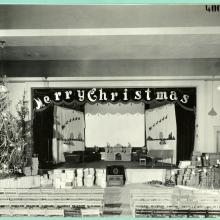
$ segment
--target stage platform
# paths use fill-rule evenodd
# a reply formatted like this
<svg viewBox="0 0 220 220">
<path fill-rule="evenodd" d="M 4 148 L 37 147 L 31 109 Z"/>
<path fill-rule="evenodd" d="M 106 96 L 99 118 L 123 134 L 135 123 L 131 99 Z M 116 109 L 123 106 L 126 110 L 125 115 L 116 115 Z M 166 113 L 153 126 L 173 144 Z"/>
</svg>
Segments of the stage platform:
<svg viewBox="0 0 220 220">
<path fill-rule="evenodd" d="M 79 169 L 83 168 L 84 169 L 89 168 L 87 169 L 94 168 L 95 170 L 100 169 L 101 169 L 105 170 L 107 166 L 113 166 L 111 165 L 118 166 L 124 166 L 125 170 L 125 177 L 126 179 L 125 184 L 138 183 L 146 183 L 152 181 L 159 181 L 164 183 L 166 178 L 169 173 L 171 173 L 171 170 L 176 168 L 176 166 L 166 163 L 157 162 L 155 166 L 153 168 L 151 162 L 147 163 L 146 165 L 142 165 L 141 166 L 139 162 L 127 161 L 96 161 L 98 162 L 79 163 L 75 164 L 71 164 L 63 163 L 65 164 L 61 164 L 55 169 Z"/>
<path fill-rule="evenodd" d="M 141 166 L 139 162 L 131 161 L 104 161 L 103 160 L 99 161 L 82 163 L 71 163 L 73 164 L 64 163 L 55 165 L 49 170 L 59 169 L 63 170 L 72 169 L 90 169 L 92 168 L 96 170 L 101 169 L 105 170 L 107 166 L 124 166 L 125 170 L 125 177 L 126 179 L 125 184 L 138 183 L 146 183 L 152 181 L 159 181 L 164 183 L 166 178 L 166 177 L 170 175 L 172 169 L 176 169 L 177 167 L 168 163 L 157 162 L 153 168 L 152 165 L 151 161 L 148 161 L 146 165 L 142 165 Z"/>
<path fill-rule="evenodd" d="M 105 161 L 101 160 L 101 161 L 90 162 L 78 163 L 71 163 L 73 164 L 64 163 L 58 164 L 53 166 L 53 170 L 55 168 L 93 168 L 97 169 L 98 168 L 106 168 L 107 166 L 116 165 L 123 165 L 125 169 L 129 168 L 130 169 L 170 169 L 177 168 L 176 165 L 171 165 L 170 163 L 166 163 L 158 162 L 152 168 L 152 164 L 151 161 L 147 162 L 146 165 L 140 165 L 140 163 L 135 161 Z"/>
</svg>

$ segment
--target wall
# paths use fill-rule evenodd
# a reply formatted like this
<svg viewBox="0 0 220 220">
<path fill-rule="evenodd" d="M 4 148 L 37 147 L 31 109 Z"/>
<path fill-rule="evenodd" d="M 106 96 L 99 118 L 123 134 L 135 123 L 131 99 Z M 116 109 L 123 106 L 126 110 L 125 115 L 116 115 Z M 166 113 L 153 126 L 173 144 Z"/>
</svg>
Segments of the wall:
<svg viewBox="0 0 220 220">
<path fill-rule="evenodd" d="M 205 111 L 202 111 L 204 115 L 204 131 L 203 136 L 204 134 L 204 149 L 206 149 L 206 151 L 211 152 L 215 151 L 216 149 L 214 145 L 216 144 L 214 131 L 215 130 L 215 126 L 220 126 L 220 90 L 217 89 L 219 85 L 220 87 L 220 81 L 215 81 L 213 84 L 213 102 L 214 108 L 217 113 L 217 116 L 212 117 L 207 115 L 211 108 L 212 86 L 212 82 L 210 81 L 205 81 L 204 84 L 204 93 L 206 94 L 204 98 L 204 106 L 206 106 Z"/>
<path fill-rule="evenodd" d="M 8 77 L 55 77 L 65 76 L 66 77 L 90 77 L 111 76 L 115 77 L 122 76 L 126 77 L 141 76 L 207 76 L 208 74 L 212 75 L 220 72 L 220 59 L 162 59 L 142 60 L 138 59 L 132 60 L 120 60 L 116 59 L 114 60 L 36 60 L 38 61 L 30 60 L 16 60 L 18 61 L 11 60 L 5 61 L 5 71 Z"/>
<path fill-rule="evenodd" d="M 209 81 L 200 79 L 194 80 L 189 79 L 191 78 L 181 77 L 185 79 L 181 80 L 179 76 L 175 78 L 166 77 L 168 79 L 149 80 L 151 79 L 141 79 L 133 80 L 135 79 L 129 80 L 125 79 L 125 80 L 114 78 L 108 78 L 108 80 L 100 78 L 98 79 L 85 78 L 81 79 L 77 78 L 48 78 L 50 88 L 51 87 L 108 87 L 197 87 L 197 113 L 198 135 L 198 143 L 197 150 L 204 152 L 215 152 L 216 150 L 214 144 L 214 126 L 220 126 L 220 91 L 216 89 L 220 84 L 220 80 L 214 82 L 213 88 L 214 102 L 214 107 L 218 114 L 217 116 L 212 117 L 208 115 L 208 112 L 211 108 L 211 104 L 212 84 L 210 80 Z M 27 98 L 29 101 L 29 108 L 31 108 L 31 88 L 38 87 L 45 87 L 48 83 L 43 82 L 42 78 L 9 78 L 8 87 L 10 91 L 10 95 L 11 105 L 10 110 L 16 115 L 16 110 L 15 106 L 17 102 L 21 99 L 24 89 L 27 91 Z M 29 115 L 29 120 L 31 117 Z"/>
</svg>

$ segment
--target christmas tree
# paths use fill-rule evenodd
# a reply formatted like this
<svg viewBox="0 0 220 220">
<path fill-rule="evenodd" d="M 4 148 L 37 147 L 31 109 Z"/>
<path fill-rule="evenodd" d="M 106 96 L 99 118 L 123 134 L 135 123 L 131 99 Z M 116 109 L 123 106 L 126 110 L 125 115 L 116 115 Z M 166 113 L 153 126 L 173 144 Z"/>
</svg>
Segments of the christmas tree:
<svg viewBox="0 0 220 220">
<path fill-rule="evenodd" d="M 23 129 L 21 125 L 21 121 L 19 120 L 13 115 L 8 111 L 9 102 L 7 89 L 1 89 L 0 94 L 0 169 L 1 173 L 6 174 L 22 174 L 23 168 L 25 166 L 26 162 L 24 151 L 26 144 L 27 144 L 25 140 L 24 135 Z M 0 87 L 2 88 L 6 88 L 4 84 Z"/>
</svg>

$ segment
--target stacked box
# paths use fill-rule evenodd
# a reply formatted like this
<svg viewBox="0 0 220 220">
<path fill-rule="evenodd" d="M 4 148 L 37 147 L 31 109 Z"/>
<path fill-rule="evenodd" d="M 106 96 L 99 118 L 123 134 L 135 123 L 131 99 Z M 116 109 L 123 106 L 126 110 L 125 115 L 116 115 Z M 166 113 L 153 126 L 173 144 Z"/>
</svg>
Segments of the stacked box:
<svg viewBox="0 0 220 220">
<path fill-rule="evenodd" d="M 78 169 L 77 170 L 76 185 L 78 187 L 84 186 L 83 185 L 83 169 L 80 168 Z"/>
<path fill-rule="evenodd" d="M 65 171 L 63 171 L 60 176 L 60 181 L 61 179 L 60 183 L 60 187 L 61 189 L 65 188 L 66 178 L 66 176 Z"/>
<path fill-rule="evenodd" d="M 183 181 L 185 169 L 180 169 L 179 171 L 178 169 L 177 176 L 177 185 L 183 185 Z"/>
<path fill-rule="evenodd" d="M 53 170 L 53 187 L 56 188 L 61 188 L 61 176 L 62 170 L 60 169 L 57 169 Z"/>
<path fill-rule="evenodd" d="M 56 169 L 53 171 L 53 175 L 52 173 L 49 173 L 49 177 L 53 180 L 53 186 L 56 188 L 71 188 L 75 187 L 75 169 L 68 169 L 64 170 L 60 169 Z"/>
<path fill-rule="evenodd" d="M 202 156 L 200 152 L 198 152 L 194 151 L 192 155 L 191 162 L 192 160 L 191 164 L 194 166 L 202 166 Z"/>
<path fill-rule="evenodd" d="M 203 154 L 202 159 L 202 164 L 205 168 L 206 167 L 210 166 L 209 159 L 209 158 L 208 154 Z"/>
<path fill-rule="evenodd" d="M 190 186 L 199 186 L 200 180 L 200 173 L 198 169 L 195 169 L 194 172 L 191 184 L 193 184 Z"/>
<path fill-rule="evenodd" d="M 32 172 L 31 171 L 31 167 L 24 167 L 23 170 L 24 175 L 27 176 L 31 176 Z"/>
<path fill-rule="evenodd" d="M 180 160 L 179 165 L 178 167 L 181 168 L 186 168 L 191 165 L 191 161 L 181 161 Z"/>
<path fill-rule="evenodd" d="M 95 179 L 96 185 L 103 187 L 101 188 L 104 188 L 106 187 L 106 169 L 96 169 L 96 181 Z"/>
<path fill-rule="evenodd" d="M 214 175 L 213 177 L 214 172 L 213 172 L 212 168 L 207 168 L 209 169 L 204 169 L 201 173 L 201 182 L 200 184 L 202 188 L 212 188 L 213 184 L 213 179 Z"/>
<path fill-rule="evenodd" d="M 192 161 L 191 165 L 188 165 L 185 169 L 183 168 L 179 170 L 176 176 L 176 183 L 179 185 L 183 185 L 199 187 L 204 188 L 214 188 L 219 189 L 220 187 L 220 166 L 219 168 L 220 160 L 220 153 L 207 153 L 202 155 L 198 152 L 194 152 L 192 156 Z"/>
<path fill-rule="evenodd" d="M 36 188 L 40 187 L 40 176 L 38 175 L 36 176 L 27 176 L 15 178 L 8 178 L 0 179 L 0 188 L 9 188 L 13 189 L 20 188 L 26 189 L 27 188 Z"/>
<path fill-rule="evenodd" d="M 198 151 L 193 151 L 192 156 L 196 156 L 196 157 L 200 156 L 201 158 L 202 154 L 202 153 Z"/>
<path fill-rule="evenodd" d="M 84 185 L 88 187 L 92 187 L 94 183 L 95 176 L 94 175 L 94 169 L 92 168 L 88 168 L 90 169 L 85 169 L 84 172 Z"/>
<path fill-rule="evenodd" d="M 213 174 L 214 172 L 213 177 L 213 187 L 219 189 L 220 187 L 220 168 L 218 167 L 219 168 L 214 167 L 213 170 Z"/>
<path fill-rule="evenodd" d="M 44 175 L 40 177 L 40 185 L 43 187 L 51 187 L 53 182 L 51 178 L 50 179 L 48 174 L 44 174 Z"/>
<path fill-rule="evenodd" d="M 220 160 L 220 153 L 211 153 L 207 154 L 209 158 L 209 162 L 210 166 L 218 165 Z"/>
<path fill-rule="evenodd" d="M 75 170 L 73 169 L 68 169 L 70 170 L 65 170 L 66 177 L 64 178 L 66 178 L 65 187 L 66 188 L 71 188 L 75 187 Z"/>
<path fill-rule="evenodd" d="M 188 183 L 190 179 L 191 173 L 191 169 L 187 169 L 189 168 L 185 169 L 185 172 L 183 178 L 183 185 L 188 185 Z"/>
<path fill-rule="evenodd" d="M 38 174 L 39 162 L 38 157 L 32 157 L 32 175 L 34 176 Z"/>
<path fill-rule="evenodd" d="M 202 157 L 200 156 L 192 156 L 192 160 L 191 165 L 194 166 L 199 167 L 197 166 L 202 166 Z"/>
</svg>

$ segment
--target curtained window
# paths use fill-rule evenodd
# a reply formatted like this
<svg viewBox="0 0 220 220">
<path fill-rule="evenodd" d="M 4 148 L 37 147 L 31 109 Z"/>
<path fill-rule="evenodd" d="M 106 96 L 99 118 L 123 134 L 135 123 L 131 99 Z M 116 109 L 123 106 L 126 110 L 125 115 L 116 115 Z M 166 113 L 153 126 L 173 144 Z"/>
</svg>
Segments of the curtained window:
<svg viewBox="0 0 220 220">
<path fill-rule="evenodd" d="M 174 155 L 173 158 L 173 163 L 176 163 L 176 151 L 177 129 L 176 120 L 175 105 L 173 104 L 167 104 L 167 105 L 152 109 L 146 110 L 145 113 L 146 121 L 145 119 L 146 125 L 146 130 L 147 146 L 148 150 L 158 149 L 165 150 L 173 150 Z"/>
<path fill-rule="evenodd" d="M 54 106 L 54 124 L 53 145 L 53 158 L 55 162 L 64 162 L 65 160 L 63 153 L 65 152 L 80 151 L 84 150 L 84 142 L 85 136 L 84 132 L 85 128 L 84 113 L 79 111 L 62 107 L 58 106 Z"/>
</svg>

